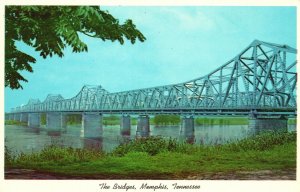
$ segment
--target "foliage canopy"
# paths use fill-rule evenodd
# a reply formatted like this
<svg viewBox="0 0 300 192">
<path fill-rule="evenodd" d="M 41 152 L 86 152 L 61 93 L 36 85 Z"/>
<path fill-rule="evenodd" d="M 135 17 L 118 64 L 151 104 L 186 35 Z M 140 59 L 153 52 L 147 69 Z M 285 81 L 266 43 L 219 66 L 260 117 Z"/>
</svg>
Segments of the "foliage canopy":
<svg viewBox="0 0 300 192">
<path fill-rule="evenodd" d="M 23 70 L 33 72 L 31 64 L 36 62 L 35 58 L 19 50 L 15 44 L 18 40 L 34 48 L 44 58 L 55 55 L 61 57 L 65 56 L 63 52 L 66 47 L 70 46 L 74 52 L 79 52 L 88 51 L 88 47 L 79 37 L 80 33 L 88 36 L 104 40 L 119 41 L 122 45 L 127 38 L 133 44 L 138 40 L 142 42 L 146 39 L 142 33 L 138 30 L 131 20 L 126 20 L 123 24 L 119 24 L 119 21 L 106 11 L 102 11 L 99 6 L 5 6 L 5 86 L 14 89 L 23 88 L 19 81 L 28 81 L 19 73 Z"/>
</svg>

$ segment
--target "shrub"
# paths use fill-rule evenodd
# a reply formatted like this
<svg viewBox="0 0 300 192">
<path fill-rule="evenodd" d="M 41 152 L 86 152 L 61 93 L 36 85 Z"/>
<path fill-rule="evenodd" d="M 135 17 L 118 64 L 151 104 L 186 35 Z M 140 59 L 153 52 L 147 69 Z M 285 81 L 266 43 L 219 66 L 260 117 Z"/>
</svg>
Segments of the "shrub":
<svg viewBox="0 0 300 192">
<path fill-rule="evenodd" d="M 103 157 L 104 153 L 99 151 L 83 149 L 75 149 L 70 147 L 66 148 L 67 147 L 50 146 L 46 146 L 42 151 L 33 153 L 31 154 L 26 154 L 22 153 L 17 156 L 16 159 L 16 163 L 24 163 L 28 162 L 30 163 L 37 162 L 35 163 L 46 162 L 50 162 L 62 164 L 72 163 L 90 161 L 98 159 Z"/>
<path fill-rule="evenodd" d="M 230 150 L 236 151 L 257 150 L 261 150 L 259 151 L 270 149 L 277 145 L 280 145 L 288 142 L 292 142 L 296 141 L 296 132 L 290 132 L 292 133 L 284 132 L 267 132 L 262 134 L 261 134 L 248 138 L 235 142 L 224 145 L 224 147 Z"/>
<path fill-rule="evenodd" d="M 112 153 L 113 155 L 122 156 L 130 152 L 145 152 L 149 154 L 150 155 L 155 155 L 161 152 L 170 151 L 178 152 L 181 151 L 185 151 L 188 145 L 192 147 L 191 145 L 185 143 L 181 143 L 176 140 L 171 138 L 167 139 L 161 137 L 155 136 L 156 137 L 153 136 L 146 138 L 140 138 L 136 139 L 124 144 L 119 145 Z"/>
<path fill-rule="evenodd" d="M 4 153 L 5 159 L 5 166 L 11 164 L 14 160 L 15 158 L 11 150 L 5 145 L 5 155 Z"/>
</svg>

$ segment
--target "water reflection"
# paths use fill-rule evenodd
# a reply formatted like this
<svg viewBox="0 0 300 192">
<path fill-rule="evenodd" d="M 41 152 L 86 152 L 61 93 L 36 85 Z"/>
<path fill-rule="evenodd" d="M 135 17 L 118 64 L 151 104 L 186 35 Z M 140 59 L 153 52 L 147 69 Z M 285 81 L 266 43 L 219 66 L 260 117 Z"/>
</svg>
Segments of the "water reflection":
<svg viewBox="0 0 300 192">
<path fill-rule="evenodd" d="M 215 145 L 222 144 L 228 142 L 233 141 L 247 137 L 249 133 L 248 126 L 244 125 L 204 125 L 196 127 L 196 143 L 208 145 Z"/>
<path fill-rule="evenodd" d="M 101 151 L 103 147 L 103 138 L 86 138 L 84 139 L 83 140 L 83 145 L 84 143 L 83 147 L 86 149 L 94 150 L 99 151 Z"/>
<path fill-rule="evenodd" d="M 47 131 L 47 135 L 51 137 L 58 137 L 62 135 L 62 131 Z"/>
<path fill-rule="evenodd" d="M 192 131 L 180 131 L 180 135 L 179 139 L 186 142 L 190 144 L 194 144 L 195 142 L 195 132 L 194 130 Z"/>
<path fill-rule="evenodd" d="M 131 140 L 130 131 L 128 135 L 128 132 L 121 132 L 121 136 L 120 141 L 121 143 L 125 143 Z"/>
<path fill-rule="evenodd" d="M 38 135 L 40 134 L 40 130 L 42 129 L 38 128 L 34 128 L 24 127 L 25 132 L 30 133 L 32 133 Z"/>
<path fill-rule="evenodd" d="M 188 130 L 190 131 L 184 130 L 185 131 L 181 130 L 180 129 L 180 133 L 179 140 L 181 141 L 185 141 L 185 142 L 190 144 L 194 144 L 196 139 L 195 138 L 195 131 L 194 129 L 192 130 Z"/>
<path fill-rule="evenodd" d="M 251 135 L 255 135 L 267 132 L 286 132 L 288 131 L 288 127 L 279 129 L 275 129 L 268 127 L 267 128 L 263 127 L 258 127 L 254 129 L 251 129 Z"/>
<path fill-rule="evenodd" d="M 66 130 L 66 133 L 65 134 L 78 137 L 83 137 L 84 135 L 84 131 L 81 125 L 69 125 L 71 126 L 67 126 L 65 130 Z"/>
<path fill-rule="evenodd" d="M 130 137 L 130 129 L 126 129 L 124 130 L 120 130 L 120 132 L 121 136 L 126 137 Z"/>
<path fill-rule="evenodd" d="M 186 143 L 193 144 L 195 143 L 195 136 L 187 136 L 189 137 L 185 137 L 185 139 Z"/>
</svg>

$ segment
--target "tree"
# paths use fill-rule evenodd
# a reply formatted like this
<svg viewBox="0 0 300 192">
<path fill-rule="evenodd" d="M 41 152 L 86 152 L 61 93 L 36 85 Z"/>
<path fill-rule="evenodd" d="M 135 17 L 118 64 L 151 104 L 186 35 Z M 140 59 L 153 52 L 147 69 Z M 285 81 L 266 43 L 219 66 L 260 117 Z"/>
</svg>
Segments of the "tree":
<svg viewBox="0 0 300 192">
<path fill-rule="evenodd" d="M 127 20 L 122 24 L 110 14 L 106 11 L 101 11 L 99 6 L 5 6 L 5 86 L 14 89 L 22 88 L 20 81 L 28 82 L 19 72 L 23 70 L 33 72 L 31 64 L 36 62 L 35 58 L 17 49 L 15 42 L 20 41 L 34 48 L 38 51 L 43 58 L 51 57 L 55 54 L 62 58 L 64 54 L 63 51 L 66 46 L 71 46 L 74 52 L 79 52 L 88 51 L 88 47 L 79 37 L 79 33 L 92 37 L 104 40 L 118 41 L 122 45 L 125 39 L 129 39 L 133 45 L 137 39 L 142 42 L 146 40 L 144 36 L 136 27 L 131 20 Z"/>
</svg>

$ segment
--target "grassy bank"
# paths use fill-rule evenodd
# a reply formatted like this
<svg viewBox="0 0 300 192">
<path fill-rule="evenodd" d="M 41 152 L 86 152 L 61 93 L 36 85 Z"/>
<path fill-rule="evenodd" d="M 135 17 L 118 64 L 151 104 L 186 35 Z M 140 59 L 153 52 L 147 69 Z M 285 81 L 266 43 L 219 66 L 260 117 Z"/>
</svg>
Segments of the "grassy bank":
<svg viewBox="0 0 300 192">
<path fill-rule="evenodd" d="M 46 148 L 40 152 L 26 155 L 22 154 L 15 157 L 7 150 L 5 156 L 5 168 L 14 168 L 31 169 L 59 174 L 83 176 L 102 175 L 106 178 L 148 178 L 154 179 L 183 178 L 187 175 L 213 173 L 221 172 L 230 173 L 238 171 L 269 170 L 277 170 L 294 169 L 296 166 L 296 133 L 265 133 L 265 134 L 246 139 L 233 143 L 223 145 L 211 146 L 202 146 L 180 143 L 172 139 L 166 139 L 155 137 L 151 137 L 147 139 L 139 139 L 119 146 L 112 153 L 106 153 L 81 149 L 63 148 L 53 146 Z"/>
</svg>

